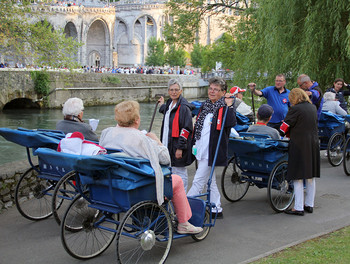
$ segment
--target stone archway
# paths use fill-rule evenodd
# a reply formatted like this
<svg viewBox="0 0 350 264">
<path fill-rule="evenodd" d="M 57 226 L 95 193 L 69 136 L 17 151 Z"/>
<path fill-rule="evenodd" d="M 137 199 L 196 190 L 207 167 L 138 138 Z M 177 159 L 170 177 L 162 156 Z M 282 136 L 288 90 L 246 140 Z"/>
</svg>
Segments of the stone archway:
<svg viewBox="0 0 350 264">
<path fill-rule="evenodd" d="M 76 27 L 73 22 L 68 22 L 65 27 L 64 29 L 64 33 L 66 37 L 72 37 L 73 39 L 77 39 L 78 35 L 78 33 Z"/>
<path fill-rule="evenodd" d="M 96 67 L 100 67 L 101 65 L 101 55 L 98 51 L 94 50 L 95 51 L 91 51 L 88 56 L 88 65 L 91 66 Z"/>
<path fill-rule="evenodd" d="M 72 22 L 68 22 L 64 28 L 64 30 L 63 32 L 66 38 L 70 37 L 75 40 L 78 40 L 78 33 L 75 24 Z M 78 57 L 79 49 L 74 55 L 76 61 L 78 61 Z"/>
<path fill-rule="evenodd" d="M 100 66 L 109 66 L 109 35 L 106 26 L 103 21 L 99 20 L 95 20 L 90 26 L 87 34 L 87 38 L 86 45 L 88 57 L 88 63 L 93 62 L 93 64 L 88 66 L 95 66 L 96 58 L 97 57 L 90 57 L 93 56 L 99 56 L 100 60 L 99 61 Z M 89 54 L 95 54 L 93 55 L 89 56 L 91 55 Z M 92 61 L 89 60 L 92 59 Z"/>
</svg>

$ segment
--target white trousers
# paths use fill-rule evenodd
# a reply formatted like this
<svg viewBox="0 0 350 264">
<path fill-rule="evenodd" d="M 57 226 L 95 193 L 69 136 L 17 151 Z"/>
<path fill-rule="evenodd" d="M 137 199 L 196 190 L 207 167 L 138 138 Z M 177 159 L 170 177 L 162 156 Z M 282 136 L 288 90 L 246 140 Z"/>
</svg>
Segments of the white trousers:
<svg viewBox="0 0 350 264">
<path fill-rule="evenodd" d="M 187 194 L 187 196 L 192 196 L 200 194 L 207 185 L 211 170 L 211 166 L 208 166 L 208 161 L 207 159 L 203 159 L 201 160 L 197 160 L 198 164 L 198 168 L 194 177 L 194 179 L 191 187 Z M 210 202 L 215 203 L 218 213 L 222 212 L 221 201 L 220 203 L 221 197 L 216 183 L 216 179 L 215 170 L 212 177 L 211 187 Z M 213 210 L 213 212 L 216 212 L 216 210 Z"/>
<path fill-rule="evenodd" d="M 304 209 L 304 205 L 307 206 L 314 207 L 314 202 L 316 189 L 315 178 L 310 178 L 312 179 L 307 179 L 305 180 L 306 184 L 306 188 L 305 203 L 304 202 L 304 185 L 303 180 L 293 180 L 295 196 L 294 209 L 299 211 L 303 211 Z"/>
<path fill-rule="evenodd" d="M 188 184 L 188 178 L 187 167 L 172 167 L 172 174 L 174 174 L 178 175 L 182 178 L 184 186 L 185 192 L 187 192 Z"/>
</svg>

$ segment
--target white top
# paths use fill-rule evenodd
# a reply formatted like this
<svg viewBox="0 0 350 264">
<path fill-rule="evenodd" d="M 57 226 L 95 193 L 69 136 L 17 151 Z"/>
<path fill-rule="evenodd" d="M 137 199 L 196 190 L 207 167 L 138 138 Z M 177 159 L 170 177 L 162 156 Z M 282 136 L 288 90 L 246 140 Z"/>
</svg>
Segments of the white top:
<svg viewBox="0 0 350 264">
<path fill-rule="evenodd" d="M 328 101 L 324 101 L 322 108 L 322 111 L 328 111 L 334 114 L 340 115 L 343 116 L 347 115 L 347 113 L 344 109 L 340 107 L 340 105 L 339 101 L 330 101 L 326 100 Z"/>
<path fill-rule="evenodd" d="M 162 141 L 163 145 L 167 147 L 168 146 L 168 142 L 169 126 L 169 122 L 170 114 L 172 110 L 176 105 L 176 103 L 173 104 L 173 101 L 169 106 L 169 107 L 166 113 L 165 112 L 164 121 L 164 125 L 163 130 Z"/>
<path fill-rule="evenodd" d="M 169 165 L 171 160 L 170 161 L 170 156 L 167 148 L 158 144 L 157 142 L 144 134 L 139 130 L 134 128 L 126 127 L 121 127 L 117 125 L 116 127 L 112 127 L 104 129 L 101 134 L 100 141 L 100 145 L 106 148 L 118 149 L 122 149 L 124 152 L 132 157 L 136 157 L 148 159 L 151 165 L 155 172 L 157 197 L 158 204 L 161 205 L 164 201 L 164 176 L 160 164 L 165 165 Z"/>
<path fill-rule="evenodd" d="M 198 140 L 196 140 L 196 144 L 197 150 L 196 159 L 199 160 L 205 159 L 209 159 L 209 147 L 210 135 L 210 131 L 213 115 L 212 113 L 209 113 L 206 117 L 203 123 L 203 126 L 201 134 L 201 138 Z"/>
</svg>

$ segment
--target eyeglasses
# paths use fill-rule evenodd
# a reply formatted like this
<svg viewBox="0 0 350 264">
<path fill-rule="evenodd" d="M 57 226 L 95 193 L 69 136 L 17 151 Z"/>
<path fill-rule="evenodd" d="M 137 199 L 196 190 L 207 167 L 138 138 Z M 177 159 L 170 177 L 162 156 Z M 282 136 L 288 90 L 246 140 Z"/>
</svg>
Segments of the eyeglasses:
<svg viewBox="0 0 350 264">
<path fill-rule="evenodd" d="M 284 80 L 275 80 L 275 82 L 284 82 Z"/>
<path fill-rule="evenodd" d="M 220 92 L 221 90 L 222 89 L 213 88 L 209 87 L 208 89 L 209 91 Z"/>
<path fill-rule="evenodd" d="M 299 87 L 302 87 L 305 82 L 304 82 L 300 84 Z"/>
<path fill-rule="evenodd" d="M 171 89 L 167 90 L 170 92 L 174 92 L 178 93 L 180 90 L 181 89 Z"/>
</svg>

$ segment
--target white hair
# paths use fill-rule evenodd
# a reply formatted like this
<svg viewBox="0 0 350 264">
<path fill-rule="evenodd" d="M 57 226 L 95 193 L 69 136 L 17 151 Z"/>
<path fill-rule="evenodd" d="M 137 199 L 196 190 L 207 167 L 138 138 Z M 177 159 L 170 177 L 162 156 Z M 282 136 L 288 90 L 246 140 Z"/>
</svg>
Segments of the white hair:
<svg viewBox="0 0 350 264">
<path fill-rule="evenodd" d="M 170 79 L 168 82 L 168 90 L 170 87 L 171 86 L 175 84 L 177 84 L 178 85 L 180 90 L 182 90 L 182 85 L 179 80 L 175 79 Z"/>
<path fill-rule="evenodd" d="M 334 101 L 336 96 L 336 94 L 332 92 L 326 92 L 324 95 L 324 100 L 327 101 Z"/>
<path fill-rule="evenodd" d="M 64 103 L 62 112 L 64 116 L 71 115 L 77 116 L 84 110 L 83 101 L 79 98 L 73 97 L 75 98 L 70 98 Z"/>
</svg>

